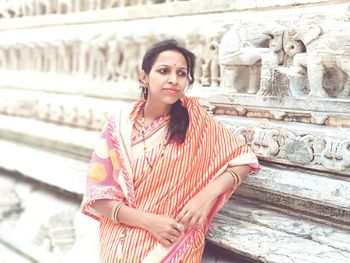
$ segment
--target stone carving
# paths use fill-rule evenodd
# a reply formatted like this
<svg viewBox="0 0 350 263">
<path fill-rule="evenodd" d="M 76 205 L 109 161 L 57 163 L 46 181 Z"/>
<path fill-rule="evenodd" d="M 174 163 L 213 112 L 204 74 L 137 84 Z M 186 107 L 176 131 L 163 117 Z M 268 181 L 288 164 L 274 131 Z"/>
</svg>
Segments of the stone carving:
<svg viewBox="0 0 350 263">
<path fill-rule="evenodd" d="M 264 24 L 254 23 L 247 23 L 245 24 L 232 26 L 225 34 L 220 42 L 219 53 L 219 61 L 223 68 L 222 85 L 236 92 L 250 93 L 255 94 L 258 90 L 260 79 L 260 69 L 262 56 L 270 52 L 268 45 L 270 39 L 269 35 L 264 33 L 266 27 Z"/>
<path fill-rule="evenodd" d="M 75 5 L 75 3 L 79 3 L 79 1 L 75 0 L 57 0 L 57 13 L 61 14 L 70 13 L 74 12 L 79 10 L 79 8 L 76 11 Z"/>
<path fill-rule="evenodd" d="M 316 169 L 325 169 L 345 173 L 350 173 L 350 140 L 346 138 L 340 139 L 332 137 L 328 137 L 309 134 L 302 132 L 297 133 L 290 130 L 289 131 L 263 128 L 251 128 L 243 126 L 238 126 L 227 124 L 231 131 L 241 140 L 251 146 L 259 158 L 297 165 L 304 167 L 308 167 Z"/>
<path fill-rule="evenodd" d="M 281 157 L 284 157 L 294 163 L 302 165 L 310 164 L 312 161 L 314 157 L 313 155 L 312 144 L 314 138 L 315 137 L 311 135 L 301 136 L 296 136 L 296 134 L 290 133 L 288 133 L 286 138 L 285 139 L 284 146 L 283 148 L 284 154 L 281 154 Z"/>
<path fill-rule="evenodd" d="M 1 193 L 0 200 L 0 222 L 6 217 L 13 213 L 17 213 L 22 209 L 21 206 L 21 201 L 19 197 L 13 188 L 13 186 L 1 185 L 3 186 L 0 186 Z"/>
<path fill-rule="evenodd" d="M 280 133 L 276 130 L 265 130 L 258 128 L 255 130 L 255 134 L 254 137 L 252 141 L 252 148 L 257 155 L 264 158 L 271 158 L 277 155 L 279 151 L 279 144 L 277 138 L 278 134 Z"/>
<path fill-rule="evenodd" d="M 34 7 L 34 13 L 37 15 L 43 15 L 56 13 L 57 11 L 58 4 L 60 0 L 56 1 L 40 0 L 35 0 L 37 1 L 32 1 L 31 5 L 35 6 Z M 29 3 L 27 3 L 27 6 L 29 6 Z"/>
<path fill-rule="evenodd" d="M 56 1 L 48 0 L 9 0 L 7 1 L 0 1 L 0 18 L 9 18 L 25 16 L 41 15 L 54 14 L 64 14 L 77 12 L 82 11 L 86 11 L 106 9 L 121 7 L 131 6 L 136 5 L 142 5 L 157 4 L 173 2 L 180 1 L 190 1 L 188 0 L 90 0 L 86 1 L 80 0 L 54 0 Z"/>
<path fill-rule="evenodd" d="M 324 148 L 321 153 L 321 164 L 325 167 L 329 169 L 333 169 L 337 171 L 340 171 L 350 167 L 350 141 L 341 141 L 336 139 L 326 138 L 325 141 L 326 142 Z"/>
<path fill-rule="evenodd" d="M 293 63 L 293 67 L 296 73 L 299 74 L 305 72 L 304 66 L 306 66 L 310 91 L 308 95 L 318 97 L 328 97 L 334 87 L 337 86 L 337 92 L 339 97 L 348 97 L 350 92 L 350 22 L 335 21 L 326 23 L 320 26 L 314 26 L 304 25 L 299 27 L 294 37 L 294 39 L 302 41 L 306 47 L 306 53 L 296 55 Z M 335 77 L 338 73 L 341 77 Z M 329 83 L 326 82 L 328 78 Z M 327 72 L 329 76 L 327 77 Z"/>
<path fill-rule="evenodd" d="M 41 225 L 38 231 L 33 240 L 33 242 L 44 247 L 49 250 L 57 254 L 61 254 L 71 249 L 74 244 L 75 240 L 75 228 L 73 223 L 74 211 L 65 211 L 53 215 L 46 221 Z"/>
<path fill-rule="evenodd" d="M 185 40 L 185 41 L 187 48 L 192 51 L 195 55 L 196 56 L 195 73 L 194 71 L 195 76 L 195 80 L 197 84 L 202 85 L 202 78 L 203 74 L 202 71 L 205 64 L 206 58 L 204 50 L 205 44 L 205 37 L 200 34 L 196 32 L 190 32 Z"/>
<path fill-rule="evenodd" d="M 274 28 L 271 30 L 266 32 L 270 37 L 269 46 L 270 52 L 262 56 L 261 79 L 260 84 L 260 88 L 257 94 L 260 95 L 281 96 L 279 97 L 289 96 L 297 93 L 293 91 L 298 89 L 301 83 L 295 83 L 295 80 L 292 78 L 294 75 L 289 74 L 289 67 L 292 65 L 294 56 L 299 53 L 305 52 L 305 47 L 302 42 L 293 38 L 295 33 L 294 30 L 280 26 Z"/>
</svg>

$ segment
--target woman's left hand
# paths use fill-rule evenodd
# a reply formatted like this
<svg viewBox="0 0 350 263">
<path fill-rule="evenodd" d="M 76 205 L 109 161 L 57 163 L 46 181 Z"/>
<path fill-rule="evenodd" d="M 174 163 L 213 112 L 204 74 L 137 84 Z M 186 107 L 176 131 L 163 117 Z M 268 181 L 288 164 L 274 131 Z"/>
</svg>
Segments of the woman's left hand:
<svg viewBox="0 0 350 263">
<path fill-rule="evenodd" d="M 199 225 L 203 225 L 206 221 L 207 216 L 209 213 L 217 196 L 213 193 L 211 193 L 205 189 L 199 192 L 186 204 L 182 210 L 177 216 L 175 220 L 179 223 L 185 226 L 185 231 L 191 230 L 194 226 Z"/>
</svg>

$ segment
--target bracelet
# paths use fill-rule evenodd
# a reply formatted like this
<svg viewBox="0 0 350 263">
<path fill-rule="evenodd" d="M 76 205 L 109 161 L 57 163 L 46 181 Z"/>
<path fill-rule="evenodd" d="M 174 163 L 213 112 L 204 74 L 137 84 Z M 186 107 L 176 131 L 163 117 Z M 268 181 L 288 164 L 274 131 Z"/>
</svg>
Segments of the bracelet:
<svg viewBox="0 0 350 263">
<path fill-rule="evenodd" d="M 118 203 L 114 208 L 112 214 L 112 220 L 117 223 L 119 223 L 118 217 L 118 213 L 120 209 L 124 204 L 122 203 Z"/>
<path fill-rule="evenodd" d="M 241 184 L 241 176 L 236 172 L 232 170 L 226 170 L 226 172 L 227 172 L 231 175 L 235 182 L 235 185 L 237 185 Z"/>
</svg>

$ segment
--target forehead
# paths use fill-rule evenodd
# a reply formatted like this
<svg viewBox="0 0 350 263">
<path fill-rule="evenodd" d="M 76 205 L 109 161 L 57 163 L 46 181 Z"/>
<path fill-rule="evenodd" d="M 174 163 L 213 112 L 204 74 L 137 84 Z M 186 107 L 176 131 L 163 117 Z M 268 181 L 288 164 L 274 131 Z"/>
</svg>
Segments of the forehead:
<svg viewBox="0 0 350 263">
<path fill-rule="evenodd" d="M 175 50 L 167 50 L 160 53 L 155 61 L 153 66 L 162 65 L 160 64 L 171 66 L 176 65 L 176 67 L 182 67 L 187 68 L 187 63 L 185 58 L 183 54 Z"/>
</svg>

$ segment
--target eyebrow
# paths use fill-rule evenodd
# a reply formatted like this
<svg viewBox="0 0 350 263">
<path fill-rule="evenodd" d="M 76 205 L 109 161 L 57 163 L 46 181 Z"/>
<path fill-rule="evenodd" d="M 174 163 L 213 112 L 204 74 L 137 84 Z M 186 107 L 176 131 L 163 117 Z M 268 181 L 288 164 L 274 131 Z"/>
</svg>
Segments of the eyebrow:
<svg viewBox="0 0 350 263">
<path fill-rule="evenodd" d="M 156 66 L 158 67 L 163 66 L 170 67 L 172 67 L 166 64 L 160 64 L 158 65 Z M 187 71 L 187 67 L 181 67 L 183 66 L 179 67 L 179 69 L 183 69 Z"/>
</svg>

